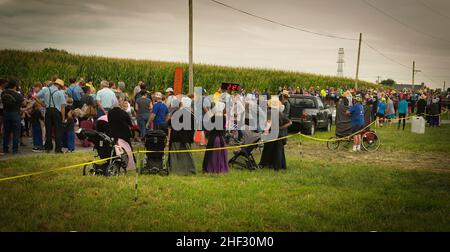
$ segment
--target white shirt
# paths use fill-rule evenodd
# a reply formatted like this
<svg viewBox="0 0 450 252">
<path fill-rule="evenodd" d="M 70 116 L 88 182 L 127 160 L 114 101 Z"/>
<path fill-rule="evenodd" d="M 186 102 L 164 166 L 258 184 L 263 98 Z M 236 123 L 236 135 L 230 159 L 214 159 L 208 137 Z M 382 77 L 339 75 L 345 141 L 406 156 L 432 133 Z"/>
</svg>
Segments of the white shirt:
<svg viewBox="0 0 450 252">
<path fill-rule="evenodd" d="M 113 106 L 117 101 L 117 99 L 115 94 L 110 88 L 106 88 L 106 87 L 97 92 L 96 98 L 97 102 L 98 100 L 103 107 L 104 108 L 111 109 Z"/>
</svg>

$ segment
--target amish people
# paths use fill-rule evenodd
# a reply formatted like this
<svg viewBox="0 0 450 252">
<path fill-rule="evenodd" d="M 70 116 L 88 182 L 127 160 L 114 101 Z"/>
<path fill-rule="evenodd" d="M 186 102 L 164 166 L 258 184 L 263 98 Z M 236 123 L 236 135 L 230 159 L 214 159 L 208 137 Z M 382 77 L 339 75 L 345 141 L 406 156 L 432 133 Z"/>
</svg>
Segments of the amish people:
<svg viewBox="0 0 450 252">
<path fill-rule="evenodd" d="M 210 123 L 214 125 L 213 129 L 208 132 L 208 140 L 206 148 L 208 149 L 215 148 L 222 148 L 226 146 L 224 137 L 225 133 L 225 129 L 226 117 L 224 113 L 225 107 L 225 103 L 220 101 L 215 104 L 212 114 L 210 118 Z M 228 161 L 227 150 L 222 149 L 220 150 L 206 151 L 205 153 L 202 168 L 203 166 L 203 172 L 210 173 L 228 173 Z"/>
<path fill-rule="evenodd" d="M 264 147 L 260 162 L 260 167 L 266 167 L 271 168 L 277 170 L 286 170 L 286 161 L 285 157 L 284 146 L 286 142 L 282 140 L 273 141 L 264 143 Z M 292 121 L 288 119 L 286 115 L 283 113 L 284 107 L 281 103 L 277 97 L 273 97 L 269 100 L 268 105 L 270 109 L 268 111 L 266 128 L 264 130 L 264 134 L 268 135 L 271 130 L 275 127 L 274 124 L 278 123 L 279 132 L 278 137 L 284 136 L 284 129 L 286 129 L 292 125 Z M 274 113 L 278 113 L 278 122 L 272 121 Z"/>
<path fill-rule="evenodd" d="M 45 147 L 44 145 L 46 151 L 49 152 L 53 150 L 53 144 L 52 139 L 53 131 L 55 136 L 55 153 L 62 153 L 62 149 L 63 127 L 63 122 L 65 119 L 65 110 L 66 100 L 63 89 L 64 87 L 64 82 L 60 79 L 56 79 L 50 86 L 42 89 L 35 97 L 43 100 L 46 108 L 45 119 L 46 136 Z"/>
<path fill-rule="evenodd" d="M 183 129 L 185 128 L 178 129 L 174 127 L 174 123 L 178 121 L 181 125 L 185 120 L 190 120 L 190 126 L 193 127 L 194 123 L 194 117 L 190 108 L 191 104 L 191 100 L 187 97 L 183 97 L 180 104 L 178 104 L 179 99 L 174 100 L 173 104 L 174 111 L 172 112 L 168 123 L 169 127 L 168 132 L 169 146 L 169 150 L 182 150 L 190 150 L 193 139 L 194 132 L 193 128 L 189 129 Z M 195 164 L 191 153 L 187 152 L 181 152 L 179 153 L 169 153 L 169 160 L 168 158 L 169 170 L 170 172 L 179 175 L 191 175 L 196 173 L 195 168 Z M 172 115 L 176 115 L 175 118 Z"/>
</svg>

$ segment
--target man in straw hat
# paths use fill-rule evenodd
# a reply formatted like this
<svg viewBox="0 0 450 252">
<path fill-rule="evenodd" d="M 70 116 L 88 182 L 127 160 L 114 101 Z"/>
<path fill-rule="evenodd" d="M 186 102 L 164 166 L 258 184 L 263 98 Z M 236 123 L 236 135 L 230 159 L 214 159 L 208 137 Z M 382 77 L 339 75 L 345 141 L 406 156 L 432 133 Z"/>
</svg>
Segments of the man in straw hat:
<svg viewBox="0 0 450 252">
<path fill-rule="evenodd" d="M 39 99 L 43 100 L 46 108 L 45 119 L 46 139 L 45 144 L 45 151 L 49 152 L 53 150 L 52 136 L 54 131 L 55 137 L 55 153 L 62 153 L 62 148 L 63 122 L 65 119 L 65 110 L 66 100 L 63 89 L 64 89 L 64 82 L 60 79 L 56 79 L 49 87 L 43 88 L 37 95 L 36 93 L 35 99 Z"/>
<path fill-rule="evenodd" d="M 290 104 L 288 99 L 290 95 L 288 90 L 283 90 L 282 95 L 280 95 L 280 100 L 284 107 L 283 113 L 287 116 L 289 116 L 290 110 Z"/>
</svg>

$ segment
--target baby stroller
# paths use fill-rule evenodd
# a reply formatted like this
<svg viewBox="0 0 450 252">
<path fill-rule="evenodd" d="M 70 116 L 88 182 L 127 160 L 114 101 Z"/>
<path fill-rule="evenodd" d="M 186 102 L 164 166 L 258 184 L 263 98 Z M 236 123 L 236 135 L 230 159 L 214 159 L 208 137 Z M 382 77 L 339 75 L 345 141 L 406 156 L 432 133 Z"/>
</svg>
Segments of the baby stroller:
<svg viewBox="0 0 450 252">
<path fill-rule="evenodd" d="M 147 151 L 158 151 L 156 152 L 150 152 L 146 153 L 146 160 L 145 164 L 141 169 L 141 173 L 158 174 L 164 175 L 168 175 L 169 173 L 168 169 L 164 165 L 164 151 L 166 143 L 166 133 L 161 130 L 150 130 L 145 137 L 145 147 Z"/>
<path fill-rule="evenodd" d="M 129 161 L 129 157 L 127 153 L 123 147 L 115 144 L 114 140 L 105 134 L 89 129 L 84 129 L 80 128 L 76 133 L 78 138 L 82 141 L 87 139 L 94 144 L 94 150 L 98 153 L 93 157 L 98 157 L 99 159 L 112 158 L 103 162 L 86 165 L 83 168 L 83 175 L 93 175 L 114 176 L 126 173 Z"/>
<path fill-rule="evenodd" d="M 252 154 L 252 153 L 258 146 L 256 143 L 260 142 L 261 137 L 259 133 L 249 130 L 243 130 L 243 145 L 250 144 L 255 144 L 248 146 L 244 147 L 239 150 L 234 152 L 234 156 L 229 160 L 229 165 L 232 167 L 236 166 L 241 169 L 256 170 L 261 168 L 256 162 Z"/>
</svg>

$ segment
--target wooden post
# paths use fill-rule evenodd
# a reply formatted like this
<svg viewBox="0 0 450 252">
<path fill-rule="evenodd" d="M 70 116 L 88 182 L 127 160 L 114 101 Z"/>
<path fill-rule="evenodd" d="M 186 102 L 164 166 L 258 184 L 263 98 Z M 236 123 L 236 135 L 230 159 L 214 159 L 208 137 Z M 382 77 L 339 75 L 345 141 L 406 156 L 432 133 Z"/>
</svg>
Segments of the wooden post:
<svg viewBox="0 0 450 252">
<path fill-rule="evenodd" d="M 355 82 L 355 89 L 359 88 L 358 87 L 359 70 L 360 62 L 361 47 L 362 39 L 362 33 L 360 33 L 359 42 L 358 52 L 357 63 L 356 73 Z"/>
<path fill-rule="evenodd" d="M 193 0 L 189 0 L 189 93 L 193 93 L 193 89 L 194 85 L 193 80 Z"/>
<path fill-rule="evenodd" d="M 413 65 L 412 76 L 412 88 L 414 91 L 415 76 L 415 71 L 416 73 L 415 66 L 415 61 L 413 61 Z"/>
</svg>

